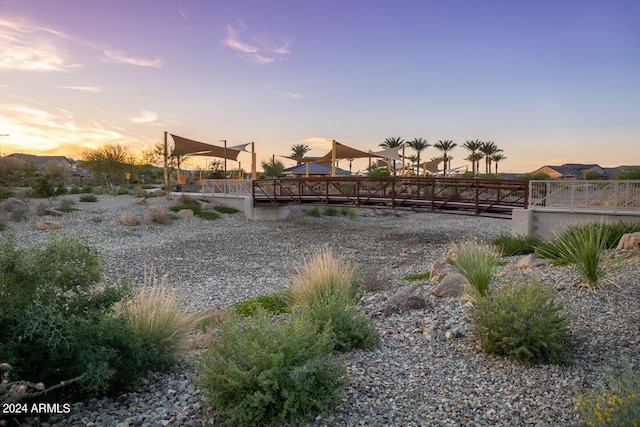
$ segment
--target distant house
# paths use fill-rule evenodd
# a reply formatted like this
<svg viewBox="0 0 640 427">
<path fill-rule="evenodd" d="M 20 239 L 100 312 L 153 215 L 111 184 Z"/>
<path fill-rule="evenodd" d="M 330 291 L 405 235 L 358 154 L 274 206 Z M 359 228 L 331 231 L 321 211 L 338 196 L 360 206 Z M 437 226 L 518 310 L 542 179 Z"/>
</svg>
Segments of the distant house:
<svg viewBox="0 0 640 427">
<path fill-rule="evenodd" d="M 546 165 L 532 172 L 532 174 L 541 173 L 547 174 L 553 179 L 566 179 L 570 180 L 587 179 L 608 179 L 622 171 L 634 168 L 629 166 L 610 167 L 604 168 L 596 164 L 567 163 L 559 166 Z"/>
<path fill-rule="evenodd" d="M 92 176 L 87 172 L 78 168 L 77 162 L 73 159 L 63 156 L 41 156 L 29 154 L 17 153 L 6 156 L 9 157 L 13 157 L 24 161 L 33 165 L 35 168 L 37 174 L 41 174 L 45 169 L 46 165 L 53 162 L 61 165 L 67 169 L 72 182 L 78 181 L 81 186 L 83 179 L 88 179 Z"/>
</svg>

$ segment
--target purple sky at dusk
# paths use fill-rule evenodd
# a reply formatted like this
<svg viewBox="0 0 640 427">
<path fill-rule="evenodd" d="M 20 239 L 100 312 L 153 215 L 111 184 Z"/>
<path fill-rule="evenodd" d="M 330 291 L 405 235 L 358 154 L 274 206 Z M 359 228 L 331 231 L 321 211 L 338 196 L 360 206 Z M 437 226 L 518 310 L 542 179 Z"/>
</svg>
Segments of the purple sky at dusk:
<svg viewBox="0 0 640 427">
<path fill-rule="evenodd" d="M 537 0 L 533 1 L 417 0 L 229 1 L 217 0 L 0 0 L 0 135 L 1 155 L 17 152 L 66 155 L 80 160 L 81 152 L 106 144 L 121 144 L 136 152 L 162 141 L 164 131 L 216 145 L 225 138 L 230 146 L 255 141 L 259 161 L 275 155 L 288 155 L 293 144 L 308 144 L 312 149 L 309 155 L 324 156 L 333 139 L 365 151 L 376 150 L 386 137 L 400 136 L 406 140 L 422 137 L 432 144 L 445 139 L 455 140 L 452 167 L 469 165 L 462 145 L 467 139 L 493 140 L 507 158 L 500 163 L 500 172 L 528 172 L 545 164 L 594 163 L 609 167 L 640 163 L 640 0 Z M 442 154 L 430 146 L 421 156 L 425 160 Z M 250 168 L 250 155 L 240 154 L 243 168 Z M 366 168 L 366 160 L 354 164 L 354 170 Z M 205 163 L 193 160 L 186 167 Z"/>
</svg>

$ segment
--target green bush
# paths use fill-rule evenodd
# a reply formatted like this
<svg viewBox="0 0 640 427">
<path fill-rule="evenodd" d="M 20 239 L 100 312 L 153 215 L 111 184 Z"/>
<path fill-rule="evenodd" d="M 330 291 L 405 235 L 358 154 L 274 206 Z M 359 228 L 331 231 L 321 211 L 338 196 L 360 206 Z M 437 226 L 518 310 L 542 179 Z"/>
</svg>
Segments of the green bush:
<svg viewBox="0 0 640 427">
<path fill-rule="evenodd" d="M 470 310 L 470 314 L 475 326 L 474 335 L 480 339 L 482 348 L 487 352 L 526 362 L 563 364 L 568 362 L 568 357 L 578 344 L 568 328 L 572 317 L 562 312 L 563 306 L 555 301 L 555 289 L 535 280 L 526 284 L 506 284 L 490 292 L 486 298 L 478 299 Z"/>
<path fill-rule="evenodd" d="M 542 240 L 538 237 L 534 235 L 526 235 L 514 236 L 505 234 L 497 238 L 492 242 L 498 249 L 501 256 L 507 256 L 524 255 L 534 253 L 536 248 L 542 243 Z"/>
<path fill-rule="evenodd" d="M 423 273 L 409 274 L 402 277 L 402 280 L 409 281 L 414 281 L 429 280 L 430 278 L 430 272 L 421 272 Z"/>
<path fill-rule="evenodd" d="M 244 301 L 235 305 L 233 309 L 235 312 L 245 317 L 253 316 L 260 311 L 264 311 L 270 314 L 278 314 L 290 312 L 289 302 L 291 298 L 291 294 L 288 290 L 265 295 L 261 295 L 249 300 Z"/>
<path fill-rule="evenodd" d="M 480 244 L 476 241 L 466 241 L 455 246 L 454 255 L 451 260 L 451 264 L 466 278 L 470 285 L 471 294 L 468 296 L 472 299 L 487 297 L 490 282 L 493 277 L 494 271 L 499 264 L 499 257 L 494 247 Z"/>
<path fill-rule="evenodd" d="M 313 206 L 306 209 L 305 212 L 308 216 L 317 217 L 321 217 L 320 208 L 316 206 Z"/>
<path fill-rule="evenodd" d="M 10 197 L 13 197 L 14 193 L 12 190 L 8 189 L 9 188 L 0 187 L 0 200 L 4 200 Z"/>
<path fill-rule="evenodd" d="M 349 207 L 343 207 L 339 210 L 342 215 L 347 217 L 352 220 L 356 220 L 358 217 L 358 213 L 357 209 Z"/>
<path fill-rule="evenodd" d="M 232 207 L 224 206 L 216 205 L 218 206 L 214 206 L 214 210 L 217 212 L 227 214 L 233 214 L 238 212 L 238 209 Z"/>
<path fill-rule="evenodd" d="M 65 387 L 65 393 L 82 398 L 107 393 L 118 393 L 131 387 L 148 371 L 157 368 L 159 348 L 149 344 L 149 337 L 136 335 L 125 317 L 117 314 L 113 308 L 129 294 L 127 286 L 102 283 L 102 259 L 96 249 L 76 239 L 53 239 L 43 247 L 39 245 L 18 247 L 9 235 L 0 243 L 0 300 L 12 302 L 1 306 L 0 315 L 0 359 L 12 366 L 14 375 L 22 381 L 51 385 L 77 378 L 70 388 Z"/>
<path fill-rule="evenodd" d="M 83 194 L 79 197 L 79 201 L 82 202 L 97 202 L 98 200 L 96 195 L 92 194 Z"/>
<path fill-rule="evenodd" d="M 74 206 L 76 202 L 74 200 L 70 199 L 61 199 L 59 203 L 57 210 L 67 213 L 75 211 L 76 211 L 80 210 L 74 207 Z"/>
<path fill-rule="evenodd" d="M 346 380 L 344 367 L 332 354 L 332 346 L 329 330 L 317 332 L 313 324 L 302 316 L 293 316 L 280 323 L 263 313 L 252 317 L 246 318 L 231 316 L 219 326 L 211 345 L 198 364 L 199 375 L 198 386 L 202 390 L 213 413 L 216 423 L 237 426 L 260 426 L 303 425 L 313 420 L 316 414 L 325 412 L 341 397 Z"/>
<path fill-rule="evenodd" d="M 215 220 L 220 218 L 220 216 L 217 212 L 205 211 L 201 209 L 197 203 L 196 199 L 190 199 L 196 202 L 196 205 L 188 204 L 178 204 L 170 206 L 169 210 L 174 212 L 178 212 L 183 209 L 189 209 L 194 212 L 194 216 L 207 220 Z"/>
<path fill-rule="evenodd" d="M 577 405 L 581 418 L 587 426 L 601 427 L 608 426 L 621 426 L 640 427 L 640 372 L 627 368 L 624 372 L 616 374 L 608 372 L 604 380 L 577 401 Z"/>
<path fill-rule="evenodd" d="M 612 257 L 604 252 L 607 247 L 611 233 L 612 225 L 603 223 L 599 224 L 591 223 L 586 225 L 570 226 L 560 234 L 556 234 L 555 239 L 540 246 L 537 250 L 539 255 L 549 259 L 556 265 L 562 265 L 571 264 L 575 266 L 585 281 L 588 288 L 594 288 L 606 272 L 604 268 L 605 261 L 610 261 Z"/>
<path fill-rule="evenodd" d="M 332 206 L 328 206 L 323 209 L 322 210 L 322 214 L 326 216 L 335 216 L 339 214 L 338 208 Z"/>
<path fill-rule="evenodd" d="M 31 195 L 35 198 L 50 198 L 56 195 L 56 189 L 53 185 L 49 180 L 47 176 L 41 175 L 36 178 L 35 182 L 32 187 Z"/>
</svg>

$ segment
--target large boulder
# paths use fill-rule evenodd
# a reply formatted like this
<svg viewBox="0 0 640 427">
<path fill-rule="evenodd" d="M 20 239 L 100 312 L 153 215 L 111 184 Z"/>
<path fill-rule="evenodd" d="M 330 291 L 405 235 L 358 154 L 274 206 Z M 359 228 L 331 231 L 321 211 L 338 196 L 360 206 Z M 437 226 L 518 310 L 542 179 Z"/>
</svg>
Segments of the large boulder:
<svg viewBox="0 0 640 427">
<path fill-rule="evenodd" d="M 135 226 L 139 225 L 139 220 L 135 216 L 128 214 L 124 214 L 120 216 L 119 221 L 120 224 L 126 226 Z"/>
<path fill-rule="evenodd" d="M 389 316 L 395 313 L 401 313 L 424 308 L 428 305 L 424 296 L 424 290 L 422 284 L 417 283 L 406 287 L 400 290 L 388 300 L 383 310 L 383 316 Z"/>
<path fill-rule="evenodd" d="M 145 209 L 144 215 L 144 222 L 147 224 L 170 224 L 172 221 L 171 216 L 171 212 L 167 208 L 160 206 L 152 206 Z"/>
<path fill-rule="evenodd" d="M 628 250 L 633 251 L 636 255 L 640 256 L 640 232 L 633 233 L 628 233 L 623 235 L 619 241 L 617 249 Z"/>
<path fill-rule="evenodd" d="M 177 214 L 178 216 L 183 217 L 193 217 L 194 215 L 194 214 L 193 210 L 189 209 L 182 209 L 177 212 Z"/>
<path fill-rule="evenodd" d="M 61 222 L 55 221 L 37 221 L 35 227 L 36 229 L 41 230 L 45 230 L 58 229 L 63 228 L 63 224 Z"/>
<path fill-rule="evenodd" d="M 456 272 L 456 269 L 450 264 L 444 260 L 438 260 L 431 265 L 430 272 L 430 276 L 429 276 L 432 281 L 440 277 L 451 273 Z"/>
<path fill-rule="evenodd" d="M 518 268 L 525 269 L 538 267 L 543 266 L 547 264 L 546 260 L 536 258 L 534 254 L 529 254 L 522 257 L 518 262 L 516 266 Z"/>
<path fill-rule="evenodd" d="M 12 214 L 19 213 L 17 214 L 26 213 L 29 209 L 28 204 L 21 200 L 13 197 L 10 197 L 0 202 L 0 213 L 14 213 Z"/>
<path fill-rule="evenodd" d="M 459 298 L 464 295 L 467 284 L 466 278 L 461 273 L 449 273 L 435 286 L 431 292 L 435 297 L 452 298 Z"/>
</svg>

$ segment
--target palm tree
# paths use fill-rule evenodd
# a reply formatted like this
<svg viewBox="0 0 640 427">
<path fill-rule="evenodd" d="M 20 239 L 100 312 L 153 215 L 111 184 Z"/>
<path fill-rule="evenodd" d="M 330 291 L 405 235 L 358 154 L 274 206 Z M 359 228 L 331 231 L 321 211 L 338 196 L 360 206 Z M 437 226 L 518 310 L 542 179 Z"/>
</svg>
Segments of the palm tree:
<svg viewBox="0 0 640 427">
<path fill-rule="evenodd" d="M 379 144 L 379 146 L 385 148 L 385 149 L 396 148 L 400 148 L 406 142 L 400 137 L 387 137 L 384 141 L 384 142 Z M 397 160 L 393 159 L 393 174 L 395 177 L 396 173 L 396 161 Z"/>
<path fill-rule="evenodd" d="M 431 145 L 423 138 L 419 137 L 407 142 L 407 145 L 417 152 L 417 165 L 416 174 L 419 175 L 420 173 L 420 158 L 421 152 Z"/>
<path fill-rule="evenodd" d="M 448 175 L 446 172 L 448 167 L 450 167 L 448 153 L 450 151 L 458 145 L 452 140 L 440 140 L 434 144 L 434 148 L 435 148 L 443 152 L 443 156 L 442 156 L 444 163 L 444 176 Z"/>
<path fill-rule="evenodd" d="M 472 172 L 475 177 L 477 170 L 476 166 L 476 162 L 478 162 L 482 156 L 478 157 L 478 152 L 482 145 L 482 141 L 477 139 L 475 140 L 467 140 L 463 145 L 463 147 L 472 153 L 464 160 L 470 160 L 472 163 Z"/>
<path fill-rule="evenodd" d="M 419 158 L 419 156 L 415 154 L 411 154 L 404 157 L 408 160 L 409 160 L 411 165 L 415 164 L 418 162 Z M 419 168 L 419 162 L 417 165 L 417 171 Z M 410 172 L 412 168 L 413 167 L 410 167 Z M 419 171 L 417 174 L 419 175 Z M 411 172 L 410 173 L 411 175 Z"/>
<path fill-rule="evenodd" d="M 507 157 L 502 154 L 498 153 L 491 155 L 491 159 L 494 163 L 495 161 L 495 171 L 496 177 L 498 174 L 498 163 L 501 161 L 507 159 L 505 158 Z"/>
<path fill-rule="evenodd" d="M 298 159 L 302 159 L 305 155 L 305 154 L 311 150 L 309 146 L 305 144 L 294 144 L 291 148 L 291 153 L 290 157 L 291 157 L 297 160 L 297 164 L 300 165 L 301 163 L 302 162 Z"/>
<path fill-rule="evenodd" d="M 503 151 L 497 147 L 494 142 L 490 141 L 484 141 L 479 149 L 480 152 L 484 154 L 485 162 L 485 173 L 488 174 L 491 172 L 491 156 L 497 153 Z"/>
</svg>

